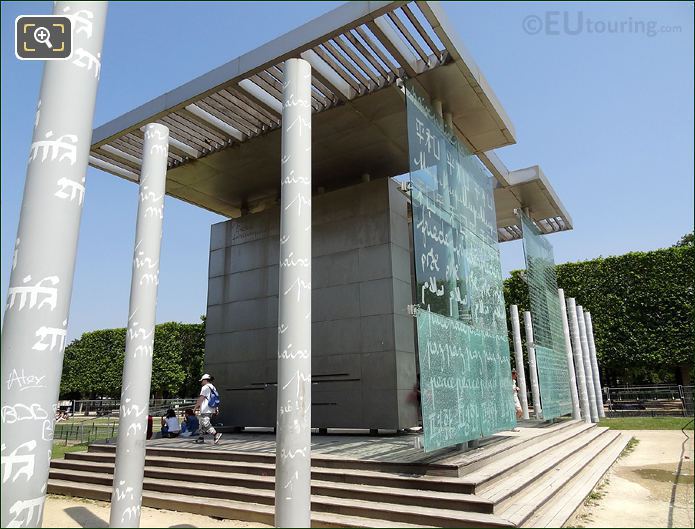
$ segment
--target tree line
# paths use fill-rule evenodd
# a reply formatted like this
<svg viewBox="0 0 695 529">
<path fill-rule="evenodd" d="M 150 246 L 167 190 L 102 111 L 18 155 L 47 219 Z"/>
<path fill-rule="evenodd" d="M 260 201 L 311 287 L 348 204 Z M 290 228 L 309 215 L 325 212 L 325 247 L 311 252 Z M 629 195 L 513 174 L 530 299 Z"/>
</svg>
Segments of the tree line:
<svg viewBox="0 0 695 529">
<path fill-rule="evenodd" d="M 119 398 L 121 392 L 126 333 L 125 328 L 99 330 L 85 333 L 66 347 L 64 358 L 60 392 L 63 399 L 82 399 L 102 397 Z M 151 392 L 155 398 L 195 397 L 199 392 L 200 385 L 198 381 L 203 369 L 205 334 L 205 321 L 197 324 L 191 324 L 172 322 L 156 325 L 155 330 Z"/>
<path fill-rule="evenodd" d="M 566 298 L 574 297 L 592 316 L 598 358 L 605 385 L 669 383 L 682 383 L 688 372 L 693 379 L 693 351 L 695 340 L 695 307 L 693 303 L 695 278 L 695 251 L 692 234 L 687 234 L 673 247 L 646 252 L 632 252 L 619 256 L 600 258 L 581 262 L 560 264 L 556 268 L 558 287 L 564 289 Z M 504 284 L 505 303 L 519 305 L 519 310 L 529 310 L 528 289 L 523 277 L 523 271 L 514 271 Z"/>
<path fill-rule="evenodd" d="M 564 288 L 566 297 L 575 297 L 592 315 L 598 357 L 605 384 L 680 382 L 686 370 L 693 371 L 693 345 L 695 341 L 695 308 L 693 304 L 695 276 L 695 251 L 693 235 L 689 233 L 674 247 L 647 252 L 633 252 L 618 256 L 558 265 L 556 269 L 559 288 Z M 61 398 L 120 397 L 125 344 L 126 328 L 89 331 L 66 347 L 61 385 Z M 173 322 L 156 325 L 155 333 L 151 392 L 156 398 L 189 397 L 197 395 L 204 361 L 205 320 L 200 323 L 191 324 Z M 504 283 L 505 304 L 518 304 L 520 311 L 529 310 L 528 290 L 521 271 L 514 271 Z"/>
</svg>

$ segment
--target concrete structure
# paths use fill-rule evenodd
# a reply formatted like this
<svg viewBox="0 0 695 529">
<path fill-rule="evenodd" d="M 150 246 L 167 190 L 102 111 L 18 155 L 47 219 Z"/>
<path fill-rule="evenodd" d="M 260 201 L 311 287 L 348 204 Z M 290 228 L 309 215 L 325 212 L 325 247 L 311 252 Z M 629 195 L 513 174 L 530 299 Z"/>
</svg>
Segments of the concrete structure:
<svg viewBox="0 0 695 529">
<path fill-rule="evenodd" d="M 415 343 L 413 319 L 407 313 L 407 305 L 412 303 L 407 198 L 393 181 L 381 179 L 313 197 L 312 349 L 313 353 L 312 422 L 314 427 L 404 428 L 417 425 L 417 410 L 410 396 L 416 381 Z M 206 348 L 206 369 L 215 374 L 225 402 L 222 412 L 222 422 L 227 425 L 248 426 L 274 426 L 278 343 L 277 334 L 279 207 L 212 226 Z"/>
<path fill-rule="evenodd" d="M 58 399 L 81 215 L 84 199 L 86 175 L 100 67 L 99 57 L 102 47 L 107 9 L 106 2 L 55 2 L 55 15 L 70 15 L 79 11 L 83 16 L 74 19 L 73 60 L 54 60 L 45 63 L 34 125 L 19 223 L 12 262 L 1 343 L 2 405 L 2 490 L 1 527 L 41 527 L 53 436 L 53 427 Z"/>
<path fill-rule="evenodd" d="M 517 142 L 511 121 L 478 67 L 456 35 L 438 2 L 350 2 L 121 116 L 95 130 L 90 164 L 120 177 L 137 182 L 142 157 L 144 124 L 157 121 L 170 129 L 167 194 L 231 218 L 229 222 L 212 228 L 206 369 L 214 371 L 223 390 L 223 422 L 242 426 L 275 425 L 278 333 L 277 307 L 280 241 L 278 199 L 280 192 L 282 122 L 286 103 L 283 94 L 288 59 L 303 59 L 311 65 L 311 100 L 313 241 L 312 380 L 312 425 L 320 427 L 403 428 L 417 423 L 414 389 L 416 377 L 413 322 L 406 309 L 414 300 L 410 283 L 411 258 L 406 200 L 388 180 L 409 171 L 404 80 L 412 79 L 431 100 L 462 143 L 480 158 L 494 179 L 499 241 L 513 240 L 522 237 L 513 209 L 526 209 L 543 234 L 572 229 L 572 221 L 540 167 L 509 171 L 493 150 Z M 377 196 L 361 197 L 363 186 L 373 186 Z M 364 259 L 371 263 L 367 270 L 361 264 Z"/>
</svg>

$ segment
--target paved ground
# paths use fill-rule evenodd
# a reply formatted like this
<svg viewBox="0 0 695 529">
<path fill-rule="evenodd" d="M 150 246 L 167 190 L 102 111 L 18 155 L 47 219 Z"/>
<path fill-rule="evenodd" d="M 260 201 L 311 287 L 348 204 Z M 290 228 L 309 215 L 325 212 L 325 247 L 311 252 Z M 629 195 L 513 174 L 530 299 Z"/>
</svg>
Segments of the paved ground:
<svg viewBox="0 0 695 529">
<path fill-rule="evenodd" d="M 584 505 L 567 523 L 565 527 L 581 527 L 594 528 L 693 527 L 693 431 L 686 431 L 687 436 L 681 431 L 649 431 L 637 430 L 630 433 L 640 441 L 631 453 L 619 459 Z"/>
<path fill-rule="evenodd" d="M 95 528 L 104 528 L 108 526 L 110 504 L 106 502 L 49 495 L 45 504 L 43 528 L 78 528 L 82 527 Z M 272 527 L 268 525 L 231 520 L 224 520 L 187 513 L 161 510 L 144 507 L 142 510 L 140 527 L 147 528 L 229 528 Z"/>
</svg>

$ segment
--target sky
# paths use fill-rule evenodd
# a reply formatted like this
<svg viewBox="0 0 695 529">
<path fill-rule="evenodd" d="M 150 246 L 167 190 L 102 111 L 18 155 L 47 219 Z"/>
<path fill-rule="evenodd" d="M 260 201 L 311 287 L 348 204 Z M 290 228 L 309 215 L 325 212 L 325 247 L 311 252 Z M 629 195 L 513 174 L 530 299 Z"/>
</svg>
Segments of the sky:
<svg viewBox="0 0 695 529">
<path fill-rule="evenodd" d="M 510 170 L 540 164 L 573 219 L 574 230 L 549 236 L 558 263 L 667 247 L 693 228 L 694 203 L 693 124 L 693 2 L 538 3 L 510 2 L 443 2 L 449 18 L 514 124 L 518 144 L 496 151 Z M 221 2 L 112 2 L 109 8 L 94 126 L 98 126 L 336 7 L 340 2 L 225 3 Z M 137 203 L 137 185 L 89 167 L 68 332 L 70 340 L 89 330 L 126 326 Z M 2 2 L 1 19 L 1 177 L 1 237 L 0 286 L 6 295 L 43 63 L 17 60 L 14 55 L 14 19 L 19 15 L 52 13 L 52 2 Z M 210 225 L 224 218 L 167 196 L 164 219 L 157 321 L 195 322 L 205 313 Z M 523 248 L 519 241 L 500 245 L 503 273 L 524 267 Z"/>
</svg>

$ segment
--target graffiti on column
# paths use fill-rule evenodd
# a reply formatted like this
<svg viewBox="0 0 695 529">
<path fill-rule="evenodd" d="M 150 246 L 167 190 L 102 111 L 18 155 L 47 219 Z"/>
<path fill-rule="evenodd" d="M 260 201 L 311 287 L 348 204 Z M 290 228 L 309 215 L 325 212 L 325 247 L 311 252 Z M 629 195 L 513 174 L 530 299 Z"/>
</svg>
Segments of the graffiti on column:
<svg viewBox="0 0 695 529">
<path fill-rule="evenodd" d="M 144 131 L 144 152 L 138 199 L 138 215 L 136 241 L 133 254 L 130 305 L 128 318 L 121 404 L 119 412 L 119 429 L 110 520 L 111 527 L 138 526 L 142 499 L 142 481 L 144 473 L 145 447 L 154 342 L 157 287 L 159 283 L 160 243 L 161 239 L 168 151 L 168 128 L 157 124 L 148 124 Z"/>
<path fill-rule="evenodd" d="M 85 178 L 100 63 L 91 61 L 82 66 L 70 60 L 45 63 L 39 97 L 33 122 L 33 136 L 29 151 L 24 197 L 13 255 L 2 337 L 2 407 L 0 417 L 2 428 L 1 456 L 2 468 L 2 527 L 41 527 L 47 484 L 62 363 L 66 340 L 78 230 L 85 192 Z M 100 58 L 106 12 L 106 2 L 55 2 L 54 13 L 71 15 L 75 24 L 74 45 L 93 58 Z"/>
<path fill-rule="evenodd" d="M 280 261 L 279 265 L 280 285 L 278 339 L 277 481 L 276 486 L 276 526 L 303 526 L 309 523 L 310 438 L 311 416 L 311 190 L 311 77 L 309 64 L 298 60 L 288 60 L 285 64 L 285 78 L 283 84 L 283 132 L 281 162 L 281 197 Z"/>
</svg>

